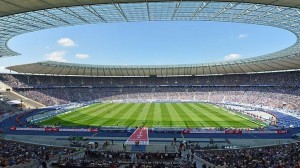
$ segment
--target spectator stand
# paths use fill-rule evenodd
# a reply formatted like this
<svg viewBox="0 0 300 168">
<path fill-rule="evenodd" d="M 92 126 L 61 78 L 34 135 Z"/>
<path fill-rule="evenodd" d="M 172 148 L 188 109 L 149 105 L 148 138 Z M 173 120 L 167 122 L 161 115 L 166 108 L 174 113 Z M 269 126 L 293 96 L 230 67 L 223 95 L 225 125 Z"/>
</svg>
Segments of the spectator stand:
<svg viewBox="0 0 300 168">
<path fill-rule="evenodd" d="M 248 167 L 252 168 L 261 167 L 300 167 L 299 157 L 300 159 L 299 150 L 299 142 L 294 143 L 283 144 L 271 146 L 259 147 L 255 147 L 238 149 L 222 150 L 224 149 L 218 150 L 206 150 L 196 151 L 197 156 L 216 167 Z"/>
</svg>

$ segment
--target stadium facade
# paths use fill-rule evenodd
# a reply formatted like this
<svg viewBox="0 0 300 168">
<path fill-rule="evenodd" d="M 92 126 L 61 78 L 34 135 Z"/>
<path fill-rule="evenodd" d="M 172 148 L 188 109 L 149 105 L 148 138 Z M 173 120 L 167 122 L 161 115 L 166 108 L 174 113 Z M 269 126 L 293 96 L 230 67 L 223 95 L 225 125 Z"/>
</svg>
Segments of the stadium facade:
<svg viewBox="0 0 300 168">
<path fill-rule="evenodd" d="M 299 11 L 300 2 L 288 0 L 279 0 L 275 1 L 267 0 L 248 0 L 244 1 L 238 0 L 234 0 L 230 2 L 221 0 L 210 1 L 119 1 L 72 0 L 58 1 L 52 1 L 48 0 L 38 1 L 28 0 L 30 1 L 0 1 L 0 57 L 18 55 L 18 54 L 7 47 L 7 41 L 17 35 L 44 29 L 85 24 L 124 22 L 153 21 L 206 21 L 229 22 L 243 23 L 261 25 L 276 27 L 290 31 L 297 37 L 297 41 L 292 46 L 277 52 L 247 59 L 203 64 L 169 65 L 151 66 L 92 65 L 72 64 L 53 62 L 44 62 L 8 67 L 8 69 L 21 73 L 67 75 L 108 76 L 149 76 L 153 75 L 162 76 L 195 75 L 225 74 L 238 73 L 246 73 L 285 70 L 299 69 L 300 65 L 300 44 L 299 39 L 300 31 L 299 24 L 300 9 Z"/>
</svg>

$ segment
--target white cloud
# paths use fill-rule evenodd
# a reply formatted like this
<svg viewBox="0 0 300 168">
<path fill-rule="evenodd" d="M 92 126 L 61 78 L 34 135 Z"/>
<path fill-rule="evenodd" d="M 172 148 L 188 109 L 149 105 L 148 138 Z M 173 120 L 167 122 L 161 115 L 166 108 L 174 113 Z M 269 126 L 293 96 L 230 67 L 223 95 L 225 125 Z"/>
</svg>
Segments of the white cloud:
<svg viewBox="0 0 300 168">
<path fill-rule="evenodd" d="M 239 39 L 243 39 L 248 37 L 248 35 L 246 34 L 239 34 L 238 37 Z"/>
<path fill-rule="evenodd" d="M 89 58 L 89 55 L 87 54 L 75 54 L 75 57 L 79 59 L 85 59 Z"/>
<path fill-rule="evenodd" d="M 66 54 L 66 51 L 54 51 L 54 52 L 47 54 L 46 55 L 46 59 L 51 61 L 66 62 L 68 61 L 64 58 Z"/>
<path fill-rule="evenodd" d="M 72 47 L 76 45 L 74 41 L 69 38 L 62 38 L 58 40 L 57 43 L 62 46 L 65 47 Z"/>
<path fill-rule="evenodd" d="M 240 59 L 241 57 L 241 55 L 239 54 L 232 53 L 232 54 L 227 55 L 224 57 L 224 61 L 225 59 L 226 61 Z"/>
<path fill-rule="evenodd" d="M 9 70 L 5 69 L 5 67 L 4 66 L 0 66 L 0 72 L 3 73 L 9 72 Z"/>
<path fill-rule="evenodd" d="M 0 66 L 0 73 L 16 73 L 13 71 L 11 71 L 5 68 L 7 67 L 3 66 Z"/>
</svg>

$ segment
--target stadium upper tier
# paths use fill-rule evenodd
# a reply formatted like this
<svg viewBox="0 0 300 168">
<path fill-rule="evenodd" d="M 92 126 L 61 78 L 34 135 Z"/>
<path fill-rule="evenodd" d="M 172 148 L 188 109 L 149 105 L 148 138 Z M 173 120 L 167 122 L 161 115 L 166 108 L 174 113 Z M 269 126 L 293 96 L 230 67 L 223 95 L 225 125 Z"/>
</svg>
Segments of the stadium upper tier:
<svg viewBox="0 0 300 168">
<path fill-rule="evenodd" d="M 0 0 L 0 57 L 7 56 L 17 55 L 17 53 L 9 49 L 6 44 L 9 39 L 20 34 L 45 29 L 57 27 L 99 23 L 127 22 L 150 21 L 207 21 L 232 22 L 263 25 L 281 28 L 289 31 L 295 34 L 297 40 L 295 44 L 278 52 L 246 59 L 213 63 L 201 64 L 173 65 L 149 66 L 134 66 L 84 65 L 47 62 L 25 65 L 8 67 L 8 69 L 18 72 L 27 73 L 70 75 L 116 76 L 185 75 L 221 74 L 254 72 L 284 70 L 291 69 L 299 69 L 300 65 L 300 44 L 299 40 L 300 30 L 300 22 L 299 18 L 300 14 L 300 1 L 290 0 L 233 0 L 229 3 L 228 0 L 202 1 L 141 1 L 137 0 L 133 1 L 127 0 L 114 1 L 78 0 L 44 0 L 40 1 L 32 0 L 20 1 L 16 0 L 8 1 Z"/>
</svg>

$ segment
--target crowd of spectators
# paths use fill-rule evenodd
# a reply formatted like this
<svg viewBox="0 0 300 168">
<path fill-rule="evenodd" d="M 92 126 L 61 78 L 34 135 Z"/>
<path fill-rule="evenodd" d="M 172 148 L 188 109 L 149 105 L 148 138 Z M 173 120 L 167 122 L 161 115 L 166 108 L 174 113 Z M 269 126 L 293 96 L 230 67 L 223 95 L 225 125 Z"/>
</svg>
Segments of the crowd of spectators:
<svg viewBox="0 0 300 168">
<path fill-rule="evenodd" d="M 7 116 L 14 113 L 15 112 L 17 112 L 13 110 L 15 109 L 13 108 L 8 105 L 3 101 L 0 100 L 0 118 L 5 117 L 3 116 Z"/>
<path fill-rule="evenodd" d="M 242 85 L 259 86 L 263 85 L 282 86 L 300 86 L 300 71 L 296 71 L 292 72 L 263 73 L 251 74 L 240 74 L 222 75 L 200 76 L 191 76 L 169 77 L 81 77 L 67 76 L 33 75 L 11 74 L 0 74 L 0 78 L 1 78 L 9 85 L 14 88 L 29 87 L 34 87 L 38 88 L 42 87 L 61 86 L 99 86 L 103 87 L 131 85 L 131 86 L 142 85 L 205 85 L 216 86 L 220 85 L 227 86 L 238 86 Z"/>
<path fill-rule="evenodd" d="M 82 88 L 60 88 L 20 90 L 17 92 L 27 97 L 40 102 L 46 105 L 53 105 L 64 104 L 72 102 L 80 102 L 96 100 L 100 99 L 104 101 L 119 100 L 193 100 L 197 100 L 213 102 L 231 102 L 249 104 L 264 106 L 268 106 L 273 108 L 284 109 L 287 111 L 300 111 L 300 89 L 276 87 L 195 87 L 191 88 L 183 87 L 158 87 L 154 88 L 150 87 L 134 88 Z"/>
<path fill-rule="evenodd" d="M 120 163 L 118 162 L 109 162 L 105 160 L 95 159 L 90 160 L 86 160 L 83 158 L 76 159 L 72 158 L 63 158 L 59 163 L 59 167 L 62 168 L 115 168 L 119 167 Z"/>
<path fill-rule="evenodd" d="M 7 115 L 13 114 L 14 112 L 10 110 L 0 108 L 0 118 Z"/>
<path fill-rule="evenodd" d="M 68 93 L 63 89 L 53 89 L 49 90 L 45 89 L 47 90 L 31 90 L 21 91 L 17 92 L 24 96 L 34 100 L 41 103 L 45 105 L 57 105 L 70 103 L 73 100 L 70 100 L 68 95 L 73 93 Z"/>
<path fill-rule="evenodd" d="M 195 162 L 191 161 L 183 161 L 185 162 L 180 161 L 181 157 L 180 153 L 163 153 L 155 152 L 157 153 L 143 152 L 133 152 L 103 151 L 89 151 L 87 150 L 84 157 L 79 159 L 69 158 L 64 158 L 60 163 L 60 167 L 117 167 L 121 165 L 129 168 L 134 167 L 139 168 L 146 167 L 150 167 L 154 168 L 159 167 L 186 167 L 187 165 L 190 167 L 196 167 Z"/>
<path fill-rule="evenodd" d="M 6 113 L 5 110 L 0 108 L 0 118 Z"/>
<path fill-rule="evenodd" d="M 56 157 L 60 155 L 67 155 L 76 152 L 76 149 L 72 148 L 67 148 L 53 147 L 38 145 L 23 143 L 19 142 L 0 139 L 0 167 L 12 166 L 13 165 L 25 164 L 35 160 L 48 160 L 52 158 Z"/>
<path fill-rule="evenodd" d="M 145 162 L 162 161 L 174 161 L 175 158 L 178 157 L 178 153 L 158 153 L 160 152 L 154 153 L 146 153 L 142 152 L 134 153 L 126 152 L 108 151 L 86 151 L 86 156 L 89 158 L 93 158 L 108 159 L 113 161 L 116 160 L 121 160 L 133 162 L 140 160 L 147 161 Z"/>
<path fill-rule="evenodd" d="M 46 105 L 53 105 L 64 104 L 74 102 L 90 101 L 98 99 L 105 100 L 127 100 L 132 99 L 141 100 L 198 100 L 214 102 L 230 102 L 251 104 L 276 108 L 284 109 L 288 111 L 300 111 L 300 90 L 299 86 L 300 78 L 300 72 L 282 72 L 278 73 L 247 74 L 235 75 L 211 76 L 169 77 L 101 77 L 87 77 L 51 76 L 3 74 L 1 76 L 3 80 L 21 94 L 32 99 L 40 102 Z"/>
<path fill-rule="evenodd" d="M 294 143 L 290 144 L 266 147 L 250 148 L 246 149 L 226 150 L 219 150 L 203 151 L 197 152 L 197 155 L 207 161 L 217 166 L 222 166 L 226 168 L 228 167 L 233 168 L 256 168 L 260 167 L 263 168 L 267 167 L 282 168 L 300 168 L 300 143 Z"/>
</svg>

